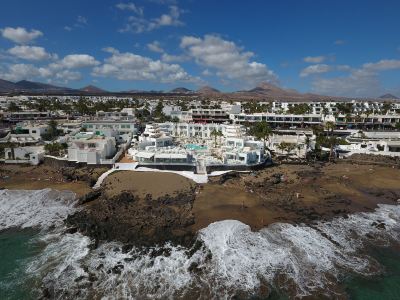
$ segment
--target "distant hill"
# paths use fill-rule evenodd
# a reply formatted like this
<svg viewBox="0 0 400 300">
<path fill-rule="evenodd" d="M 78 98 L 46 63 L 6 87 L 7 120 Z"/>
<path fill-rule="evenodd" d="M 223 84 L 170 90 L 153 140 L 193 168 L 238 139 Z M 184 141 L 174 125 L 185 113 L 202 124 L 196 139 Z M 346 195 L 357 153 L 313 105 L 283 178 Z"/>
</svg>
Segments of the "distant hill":
<svg viewBox="0 0 400 300">
<path fill-rule="evenodd" d="M 197 90 L 197 93 L 202 94 L 217 94 L 222 93 L 219 90 L 212 87 L 206 86 L 204 86 Z"/>
<path fill-rule="evenodd" d="M 193 93 L 193 91 L 189 89 L 183 87 L 179 87 L 174 89 L 168 92 L 172 93 L 185 94 Z"/>
<path fill-rule="evenodd" d="M 319 95 L 314 94 L 310 93 L 303 94 L 293 89 L 286 89 L 273 84 L 268 82 L 262 82 L 256 87 L 252 89 L 230 93 L 231 97 L 243 100 L 270 100 L 295 101 L 299 102 L 304 101 L 319 101 L 317 100 L 325 101 L 330 99 L 335 100 L 343 99 L 344 100 L 350 100 L 345 97 L 339 97 Z"/>
<path fill-rule="evenodd" d="M 100 93 L 100 94 L 104 93 L 108 93 L 109 92 L 93 85 L 89 85 L 87 86 L 86 86 L 78 90 L 89 93 Z"/>
<path fill-rule="evenodd" d="M 35 82 L 24 80 L 20 81 L 15 83 L 15 84 L 19 90 L 26 91 L 39 91 L 43 92 L 50 91 L 62 91 L 71 90 L 71 89 L 63 87 L 55 86 L 53 85 L 36 82 Z"/>
<path fill-rule="evenodd" d="M 202 87 L 196 91 L 193 91 L 184 87 L 179 87 L 167 92 L 163 91 L 158 91 L 130 90 L 112 93 L 95 86 L 89 85 L 80 89 L 73 89 L 66 87 L 62 87 L 43 83 L 24 80 L 15 83 L 10 81 L 0 79 L 0 93 L 4 93 L 47 94 L 81 95 L 84 94 L 135 94 L 163 96 L 163 94 L 172 93 L 187 95 L 195 94 L 205 96 L 214 96 L 219 99 L 234 100 L 247 100 L 270 101 L 276 100 L 287 101 L 316 101 L 339 100 L 347 101 L 355 98 L 345 97 L 327 96 L 308 93 L 301 93 L 292 89 L 288 89 L 266 82 L 261 83 L 252 89 L 233 92 L 222 92 L 212 87 L 206 86 Z M 391 94 L 385 94 L 378 98 L 363 98 L 370 100 L 395 100 L 399 101 L 399 98 Z"/>
<path fill-rule="evenodd" d="M 290 89 L 285 89 L 277 86 L 273 84 L 267 82 L 263 82 L 254 88 L 246 91 L 239 91 L 235 93 L 246 95 L 255 96 L 277 97 L 292 97 L 296 98 L 300 96 L 301 94 L 294 90 Z"/>
<path fill-rule="evenodd" d="M 0 79 L 0 93 L 39 93 L 44 94 L 49 93 L 72 94 L 80 94 L 83 92 L 90 93 L 94 93 L 94 91 L 90 91 L 91 89 L 96 90 L 96 93 L 104 93 L 107 92 L 93 86 L 84 87 L 88 90 L 78 90 L 66 87 L 62 87 L 54 85 L 24 80 L 16 82 L 16 83 Z"/>
<path fill-rule="evenodd" d="M 399 98 L 391 94 L 387 94 L 380 96 L 379 99 L 399 99 Z"/>
<path fill-rule="evenodd" d="M 10 81 L 0 79 L 0 92 L 9 92 L 18 89 L 18 88 L 15 83 L 14 83 Z"/>
<path fill-rule="evenodd" d="M 44 93 L 50 93 L 55 92 L 64 93 L 68 93 L 75 90 L 69 88 L 56 86 L 48 84 L 41 83 L 39 82 L 35 82 L 24 80 L 16 82 L 16 83 L 0 79 L 0 92 L 3 93 L 21 92 Z"/>
</svg>

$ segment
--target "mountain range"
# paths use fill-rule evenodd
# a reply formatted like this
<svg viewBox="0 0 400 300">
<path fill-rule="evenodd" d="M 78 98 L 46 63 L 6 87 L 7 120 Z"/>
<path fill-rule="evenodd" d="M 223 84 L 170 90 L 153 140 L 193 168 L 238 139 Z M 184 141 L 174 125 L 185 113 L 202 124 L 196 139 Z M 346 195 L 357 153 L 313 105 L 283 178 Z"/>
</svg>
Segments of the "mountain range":
<svg viewBox="0 0 400 300">
<path fill-rule="evenodd" d="M 34 82 L 25 80 L 14 82 L 0 79 L 0 93 L 6 94 L 11 93 L 40 94 L 65 94 L 78 95 L 82 94 L 86 95 L 99 94 L 146 94 L 150 95 L 171 94 L 211 96 L 222 99 L 243 100 L 271 100 L 298 101 L 336 100 L 348 100 L 352 98 L 319 95 L 310 93 L 301 93 L 292 89 L 286 89 L 267 82 L 262 83 L 252 89 L 226 93 L 218 90 L 212 87 L 206 86 L 202 87 L 197 90 L 191 90 L 184 87 L 178 87 L 169 91 L 154 91 L 132 90 L 117 92 L 110 92 L 90 84 L 80 89 L 75 89 L 37 82 Z M 397 100 L 399 98 L 391 94 L 386 94 L 376 99 L 385 100 Z"/>
</svg>

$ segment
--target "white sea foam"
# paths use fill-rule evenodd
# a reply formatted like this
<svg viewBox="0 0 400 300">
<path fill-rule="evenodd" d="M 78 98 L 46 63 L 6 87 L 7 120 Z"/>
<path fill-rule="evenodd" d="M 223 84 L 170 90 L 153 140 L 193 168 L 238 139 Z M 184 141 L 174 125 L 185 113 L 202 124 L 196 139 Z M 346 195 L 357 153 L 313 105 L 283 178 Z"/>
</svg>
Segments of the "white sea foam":
<svg viewBox="0 0 400 300">
<path fill-rule="evenodd" d="M 29 268 L 31 274 L 42 274 L 44 286 L 49 288 L 57 298 L 149 299 L 174 299 L 192 295 L 198 298 L 229 299 L 239 291 L 250 293 L 256 292 L 261 283 L 290 289 L 289 295 L 300 297 L 318 292 L 333 297 L 334 293 L 329 290 L 340 274 L 352 272 L 368 275 L 374 274 L 378 269 L 370 267 L 376 264 L 372 259 L 359 253 L 366 243 L 382 244 L 400 240 L 400 206 L 382 205 L 375 212 L 354 214 L 346 218 L 338 218 L 328 222 L 322 222 L 312 226 L 277 223 L 253 233 L 248 226 L 238 221 L 228 220 L 214 223 L 201 230 L 198 239 L 205 244 L 191 256 L 186 248 L 164 245 L 170 254 L 153 256 L 151 252 L 144 254 L 135 249 L 128 253 L 122 253 L 120 243 L 104 243 L 94 250 L 89 250 L 90 240 L 81 234 L 54 234 L 49 236 L 47 248 L 43 252 Z M 197 266 L 198 270 L 193 272 L 193 265 Z"/>
<path fill-rule="evenodd" d="M 13 227 L 25 228 L 34 227 L 47 228 L 54 225 L 56 226 L 60 224 L 73 209 L 75 198 L 75 194 L 67 191 L 57 191 L 49 189 L 44 189 L 42 190 L 0 190 L 0 230 L 2 230 Z"/>
<path fill-rule="evenodd" d="M 181 298 L 193 295 L 198 298 L 229 299 L 239 291 L 250 294 L 256 293 L 262 283 L 286 289 L 290 295 L 299 297 L 316 293 L 325 293 L 328 297 L 334 295 L 329 288 L 336 283 L 340 274 L 352 272 L 369 275 L 379 271 L 374 260 L 362 254 L 363 248 L 368 244 L 386 245 L 393 241 L 400 241 L 400 206 L 390 205 L 381 205 L 372 213 L 359 213 L 310 226 L 276 223 L 257 232 L 252 232 L 248 226 L 236 220 L 227 220 L 211 224 L 199 232 L 198 239 L 204 246 L 189 255 L 188 249 L 167 244 L 162 248 L 169 254 L 153 254 L 161 249 L 154 249 L 144 253 L 135 248 L 127 254 L 121 251 L 122 245 L 117 243 L 104 243 L 91 251 L 91 240 L 79 233 L 63 234 L 63 221 L 74 209 L 74 193 L 46 190 L 37 191 L 0 191 L 0 230 L 12 227 L 39 227 L 43 229 L 56 228 L 42 231 L 40 241 L 46 245 L 43 251 L 27 265 L 27 273 L 40 281 L 53 298 L 151 299 Z"/>
</svg>

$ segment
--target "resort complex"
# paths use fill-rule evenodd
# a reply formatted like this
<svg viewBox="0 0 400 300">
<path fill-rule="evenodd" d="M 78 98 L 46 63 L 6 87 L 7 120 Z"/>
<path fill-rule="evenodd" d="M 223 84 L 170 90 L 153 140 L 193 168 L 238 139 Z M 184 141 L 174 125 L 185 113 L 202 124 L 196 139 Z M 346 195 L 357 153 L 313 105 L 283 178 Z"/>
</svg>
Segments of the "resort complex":
<svg viewBox="0 0 400 300">
<path fill-rule="evenodd" d="M 2 159 L 5 163 L 24 163 L 37 164 L 45 158 L 72 163 L 114 166 L 115 162 L 166 170 L 187 170 L 200 174 L 220 170 L 249 170 L 273 163 L 273 159 L 301 160 L 314 155 L 342 158 L 361 153 L 400 157 L 400 103 L 395 101 L 389 102 L 377 102 L 355 100 L 345 102 L 329 101 L 291 102 L 233 101 L 205 100 L 192 96 L 163 99 L 143 98 L 87 96 L 62 96 L 52 97 L 51 103 L 46 96 L 1 96 L 1 111 L 2 129 L 0 144 L 3 150 Z M 42 107 L 43 102 L 56 109 L 46 111 Z M 97 107 L 108 107 L 107 111 L 98 110 Z"/>
</svg>

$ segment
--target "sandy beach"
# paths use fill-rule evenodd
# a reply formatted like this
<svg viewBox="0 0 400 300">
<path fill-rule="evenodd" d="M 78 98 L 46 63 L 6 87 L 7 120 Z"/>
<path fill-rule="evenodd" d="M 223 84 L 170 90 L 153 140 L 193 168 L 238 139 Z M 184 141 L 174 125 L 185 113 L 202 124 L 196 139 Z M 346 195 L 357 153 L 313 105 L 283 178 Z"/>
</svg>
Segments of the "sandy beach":
<svg viewBox="0 0 400 300">
<path fill-rule="evenodd" d="M 156 198 L 167 195 L 173 196 L 180 192 L 188 191 L 196 185 L 194 182 L 182 176 L 172 173 L 146 172 L 118 171 L 109 175 L 104 181 L 102 185 L 104 188 L 106 195 L 110 197 L 117 195 L 123 191 L 133 192 L 137 196 L 143 197 L 149 194 L 154 198 Z"/>
</svg>

